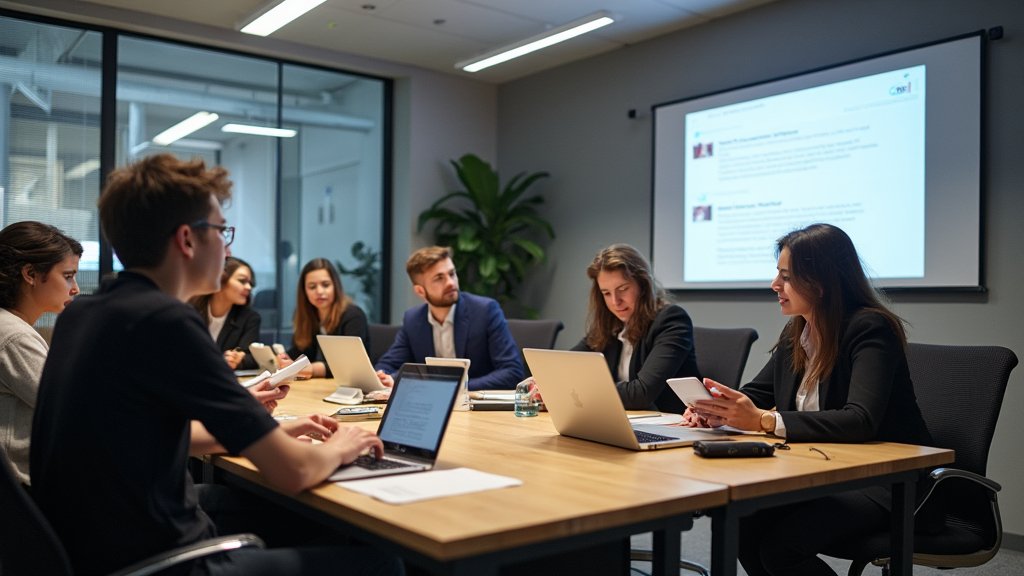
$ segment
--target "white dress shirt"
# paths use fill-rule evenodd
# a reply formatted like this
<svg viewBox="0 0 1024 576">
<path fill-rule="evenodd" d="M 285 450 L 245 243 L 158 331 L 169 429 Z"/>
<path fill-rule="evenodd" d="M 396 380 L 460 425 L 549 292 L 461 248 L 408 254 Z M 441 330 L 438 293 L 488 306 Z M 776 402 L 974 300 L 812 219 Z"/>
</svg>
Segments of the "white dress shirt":
<svg viewBox="0 0 1024 576">
<path fill-rule="evenodd" d="M 443 322 L 438 322 L 431 313 L 429 306 L 427 308 L 428 321 L 432 328 L 433 339 L 436 357 L 445 358 L 457 358 L 454 340 L 454 322 L 456 305 L 452 305 L 449 309 L 448 313 Z"/>
</svg>

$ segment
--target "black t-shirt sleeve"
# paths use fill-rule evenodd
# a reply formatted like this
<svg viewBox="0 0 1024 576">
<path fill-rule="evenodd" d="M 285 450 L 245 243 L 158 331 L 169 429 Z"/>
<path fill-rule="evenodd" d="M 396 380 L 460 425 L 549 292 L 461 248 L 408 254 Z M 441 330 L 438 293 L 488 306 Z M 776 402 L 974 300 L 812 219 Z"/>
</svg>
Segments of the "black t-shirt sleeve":
<svg viewBox="0 0 1024 576">
<path fill-rule="evenodd" d="M 241 386 L 206 331 L 201 319 L 195 311 L 183 306 L 179 309 L 167 309 L 153 315 L 144 330 L 139 330 L 141 338 L 156 340 L 150 344 L 152 350 L 173 350 L 175 361 L 162 364 L 163 376 L 158 379 L 149 380 L 153 394 L 191 419 L 200 421 L 219 442 L 232 453 L 239 453 L 278 425 L 276 421 L 248 390 Z"/>
</svg>

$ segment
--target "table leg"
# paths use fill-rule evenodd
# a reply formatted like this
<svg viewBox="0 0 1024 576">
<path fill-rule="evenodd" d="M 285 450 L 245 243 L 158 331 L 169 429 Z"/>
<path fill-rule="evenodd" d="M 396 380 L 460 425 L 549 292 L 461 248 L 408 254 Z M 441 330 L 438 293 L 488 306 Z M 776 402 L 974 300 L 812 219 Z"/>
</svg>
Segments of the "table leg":
<svg viewBox="0 0 1024 576">
<path fill-rule="evenodd" d="M 712 529 L 711 573 L 716 576 L 737 576 L 739 525 L 739 518 L 729 505 L 711 511 Z"/>
<path fill-rule="evenodd" d="M 680 541 L 682 528 L 689 526 L 687 522 L 679 521 L 670 521 L 665 529 L 653 531 L 652 575 L 677 576 L 679 572 L 679 563 L 681 555 L 681 546 Z M 692 520 L 688 523 L 692 526 Z"/>
<path fill-rule="evenodd" d="M 892 505 L 891 548 L 892 552 L 890 567 L 894 576 L 912 576 L 913 559 L 915 483 L 914 478 L 892 485 Z"/>
</svg>

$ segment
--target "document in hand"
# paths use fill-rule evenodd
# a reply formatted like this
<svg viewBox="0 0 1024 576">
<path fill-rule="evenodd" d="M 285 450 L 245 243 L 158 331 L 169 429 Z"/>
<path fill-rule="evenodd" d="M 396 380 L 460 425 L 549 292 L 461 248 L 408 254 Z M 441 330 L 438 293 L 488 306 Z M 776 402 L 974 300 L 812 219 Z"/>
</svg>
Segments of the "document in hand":
<svg viewBox="0 0 1024 576">
<path fill-rule="evenodd" d="M 269 376 L 271 389 L 284 382 L 294 379 L 299 372 L 311 364 L 305 355 L 301 355 L 291 364 L 286 367 L 279 370 L 272 374 L 266 371 L 255 377 L 243 382 L 242 385 L 248 388 L 261 382 Z"/>
</svg>

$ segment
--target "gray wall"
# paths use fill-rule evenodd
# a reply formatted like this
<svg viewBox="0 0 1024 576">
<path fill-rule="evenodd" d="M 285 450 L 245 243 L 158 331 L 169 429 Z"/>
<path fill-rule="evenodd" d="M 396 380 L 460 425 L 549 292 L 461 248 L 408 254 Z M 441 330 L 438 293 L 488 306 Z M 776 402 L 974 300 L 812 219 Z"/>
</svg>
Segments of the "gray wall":
<svg viewBox="0 0 1024 576">
<path fill-rule="evenodd" d="M 650 251 L 651 105 L 764 80 L 994 26 L 1003 26 L 1007 37 L 990 45 L 985 102 L 987 117 L 983 138 L 985 282 L 990 291 L 984 295 L 936 295 L 898 298 L 894 309 L 911 323 L 911 341 L 938 343 L 997 344 L 1009 347 L 1024 359 L 1024 315 L 1021 216 L 1024 212 L 1024 111 L 1024 2 L 1016 0 L 785 0 L 500 86 L 498 97 L 498 150 L 502 173 L 507 176 L 523 170 L 548 170 L 553 176 L 540 186 L 549 201 L 545 209 L 557 232 L 546 268 L 535 273 L 524 293 L 545 317 L 559 318 L 567 324 L 558 346 L 569 347 L 584 331 L 587 283 L 583 270 L 598 248 L 613 242 L 627 242 Z M 1010 382 L 989 463 L 989 475 L 1004 486 L 1001 499 L 1006 532 L 1024 535 L 1024 464 L 1018 444 L 1024 436 L 1024 368 L 1018 368 Z M 760 332 L 745 373 L 747 379 L 760 367 L 784 323 L 767 285 L 763 295 L 675 294 L 699 326 L 753 326 Z M 628 109 L 637 109 L 637 119 L 627 118 Z"/>
</svg>

